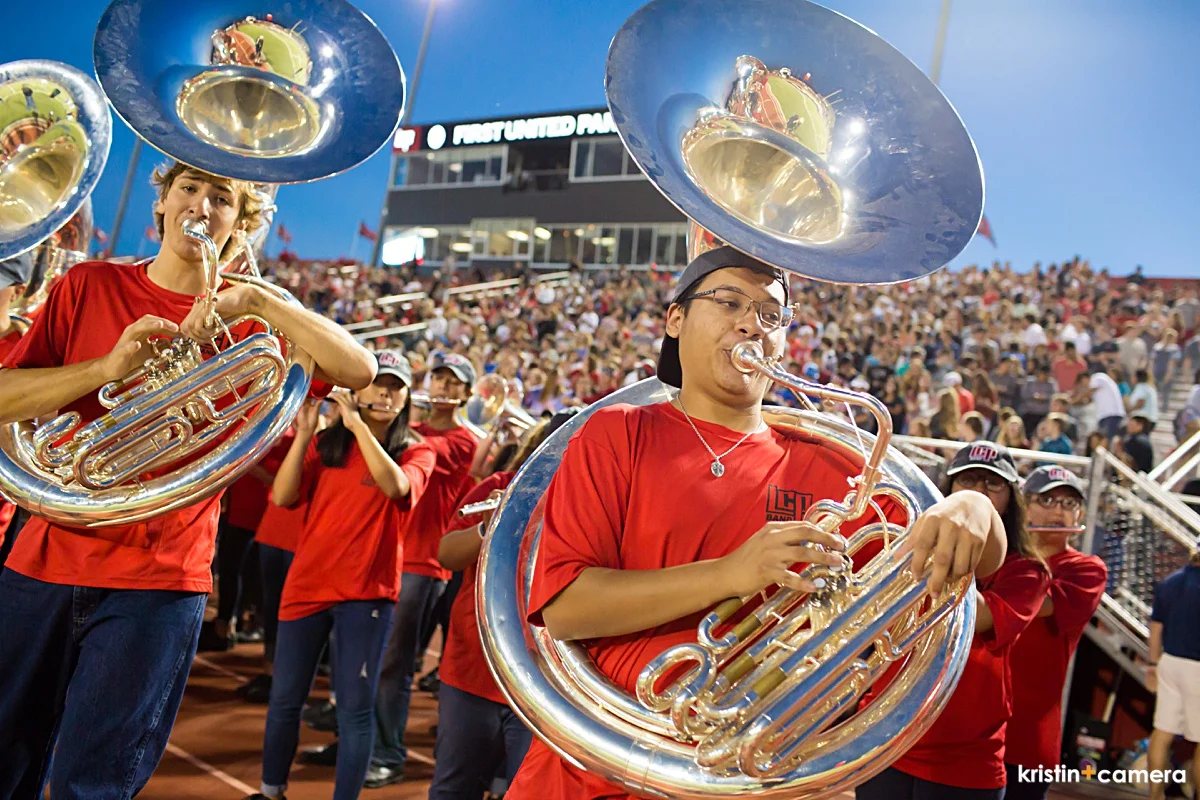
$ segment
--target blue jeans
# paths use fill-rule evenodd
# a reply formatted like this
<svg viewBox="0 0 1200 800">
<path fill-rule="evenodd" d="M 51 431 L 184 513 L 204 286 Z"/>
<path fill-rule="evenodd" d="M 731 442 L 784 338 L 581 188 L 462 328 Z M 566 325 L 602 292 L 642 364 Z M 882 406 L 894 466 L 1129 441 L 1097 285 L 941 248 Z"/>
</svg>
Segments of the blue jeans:
<svg viewBox="0 0 1200 800">
<path fill-rule="evenodd" d="M 1004 800 L 1006 789 L 1002 787 L 997 789 L 973 789 L 956 787 L 935 783 L 911 776 L 893 767 L 889 767 L 882 773 L 855 788 L 855 800 Z"/>
<path fill-rule="evenodd" d="M 396 608 L 395 621 L 383 664 L 376 707 L 376 736 L 372 762 L 401 770 L 407 761 L 407 750 L 403 743 L 408 718 L 416 654 L 427 624 L 445 583 L 430 576 L 403 572 L 401 588 Z"/>
<path fill-rule="evenodd" d="M 1112 416 L 1108 416 L 1098 420 L 1098 430 L 1104 435 L 1106 439 L 1110 439 L 1119 434 L 1125 419 L 1123 415 L 1116 415 Z"/>
<path fill-rule="evenodd" d="M 435 748 L 435 769 L 428 800 L 478 800 L 489 789 L 503 758 L 509 783 L 522 763 L 533 735 L 507 704 L 495 702 L 442 683 L 439 693 L 438 733 Z"/>
<path fill-rule="evenodd" d="M 298 745 L 301 711 L 313 683 L 319 658 L 332 630 L 337 631 L 337 646 L 333 651 L 339 742 L 333 800 L 352 800 L 359 796 L 370 761 L 373 731 L 373 711 L 383 651 L 392 624 L 393 604 L 390 600 L 344 601 L 332 608 L 297 620 L 281 621 L 279 625 L 274 674 L 264 737 L 261 792 L 270 795 L 281 795 L 286 788 L 289 771 Z"/>
<path fill-rule="evenodd" d="M 259 559 L 262 585 L 263 603 L 262 609 L 265 659 L 273 664 L 277 640 L 278 624 L 278 613 L 284 584 L 294 556 L 292 552 L 271 546 L 259 543 Z"/>
<path fill-rule="evenodd" d="M 199 593 L 147 590 L 113 590 L 44 583 L 7 569 L 0 573 L 0 797 L 4 800 L 40 800 L 47 780 L 53 797 L 80 800 L 128 800 L 144 787 L 161 759 L 181 701 L 198 639 L 207 596 Z"/>
</svg>

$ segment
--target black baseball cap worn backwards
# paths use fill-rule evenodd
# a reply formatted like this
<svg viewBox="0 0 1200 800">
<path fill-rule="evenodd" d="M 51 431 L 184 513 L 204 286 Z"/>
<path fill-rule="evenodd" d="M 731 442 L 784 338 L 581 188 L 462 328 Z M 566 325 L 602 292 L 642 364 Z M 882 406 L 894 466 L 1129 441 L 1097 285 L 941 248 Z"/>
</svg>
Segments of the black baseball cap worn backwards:
<svg viewBox="0 0 1200 800">
<path fill-rule="evenodd" d="M 691 261 L 682 273 L 668 302 L 668 306 L 679 302 L 693 286 L 710 273 L 727 268 L 746 268 L 773 278 L 781 284 L 784 290 L 784 304 L 790 303 L 790 285 L 787 274 L 782 270 L 752 257 L 728 245 L 724 245 L 701 254 Z M 680 389 L 682 381 L 682 370 L 679 358 L 679 344 L 676 338 L 665 334 L 657 366 L 656 374 L 661 382 Z"/>
</svg>

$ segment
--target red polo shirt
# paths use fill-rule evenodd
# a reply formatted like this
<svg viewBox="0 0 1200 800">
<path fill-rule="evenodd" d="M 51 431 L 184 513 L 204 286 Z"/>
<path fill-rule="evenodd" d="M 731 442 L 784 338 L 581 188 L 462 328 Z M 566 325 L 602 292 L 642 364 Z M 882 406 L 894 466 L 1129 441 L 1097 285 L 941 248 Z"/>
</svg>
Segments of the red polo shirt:
<svg viewBox="0 0 1200 800">
<path fill-rule="evenodd" d="M 419 505 L 435 465 L 435 450 L 424 442 L 410 443 L 397 462 L 412 486 L 407 496 L 391 501 L 380 491 L 356 442 L 352 444 L 342 467 L 325 467 L 320 460 L 314 438 L 305 455 L 299 501 L 308 505 L 304 528 L 283 590 L 279 615 L 280 621 L 300 619 L 349 600 L 398 599 L 405 540 L 415 505 Z"/>
<path fill-rule="evenodd" d="M 507 702 L 497 686 L 485 659 L 477 623 L 475 591 L 477 571 L 477 563 L 473 563 L 464 569 L 462 583 L 452 606 L 449 631 L 439 667 L 439 677 L 442 682 L 461 690 L 497 703 Z M 477 484 L 463 499 L 461 506 L 486 500 L 493 490 L 506 488 L 515 476 L 515 472 L 497 472 Z M 466 518 L 453 520 L 449 531 L 469 529 L 481 523 L 485 515 L 477 514 Z"/>
<path fill-rule="evenodd" d="M 426 423 L 419 423 L 413 427 L 436 452 L 437 462 L 421 502 L 417 504 L 406 543 L 404 571 L 433 577 L 439 580 L 448 580 L 451 574 L 437 562 L 437 553 L 441 538 L 461 505 L 461 500 L 474 483 L 469 473 L 479 441 L 467 428 L 460 427 L 445 431 L 434 429 Z"/>
<path fill-rule="evenodd" d="M 1061 755 L 1061 698 L 1070 660 L 1105 591 L 1108 570 L 1100 557 L 1086 555 L 1069 547 L 1065 551 L 1047 559 L 1052 575 L 1048 590 L 1055 609 L 1051 616 L 1034 619 L 1016 641 L 1011 654 L 1013 689 L 1012 716 L 1008 723 L 1004 763 L 1033 768 L 1041 766 L 1052 768 L 1059 763 Z"/>
<path fill-rule="evenodd" d="M 682 413 L 667 403 L 641 407 L 617 406 L 597 410 L 571 441 L 548 490 L 542 536 L 529 600 L 529 622 L 542 625 L 542 609 L 588 567 L 651 571 L 729 555 L 769 521 L 800 520 L 815 501 L 833 498 L 841 501 L 848 492 L 847 477 L 858 475 L 861 465 L 826 447 L 821 447 L 798 430 L 770 429 L 752 435 L 722 459 L 726 472 L 718 479 L 710 473 L 711 458 Z M 641 633 L 593 640 L 583 643 L 601 671 L 629 693 L 634 692 L 637 677 L 647 662 L 671 646 L 695 641 L 703 611 Z M 625 798 L 630 794 L 566 763 L 536 737 L 506 797 L 510 800 Z M 712 450 L 722 453 L 737 444 L 743 434 L 696 419 L 695 425 Z"/>
</svg>

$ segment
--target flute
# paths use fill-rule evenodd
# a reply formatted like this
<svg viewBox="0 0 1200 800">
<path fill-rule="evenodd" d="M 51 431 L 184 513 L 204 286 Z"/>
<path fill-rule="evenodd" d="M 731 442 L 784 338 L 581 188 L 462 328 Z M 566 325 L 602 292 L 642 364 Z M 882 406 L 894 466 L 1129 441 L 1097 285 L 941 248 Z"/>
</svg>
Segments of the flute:
<svg viewBox="0 0 1200 800">
<path fill-rule="evenodd" d="M 479 513 L 493 511 L 498 508 L 501 503 L 501 498 L 494 498 L 466 505 L 459 509 L 458 514 L 459 519 Z"/>
</svg>

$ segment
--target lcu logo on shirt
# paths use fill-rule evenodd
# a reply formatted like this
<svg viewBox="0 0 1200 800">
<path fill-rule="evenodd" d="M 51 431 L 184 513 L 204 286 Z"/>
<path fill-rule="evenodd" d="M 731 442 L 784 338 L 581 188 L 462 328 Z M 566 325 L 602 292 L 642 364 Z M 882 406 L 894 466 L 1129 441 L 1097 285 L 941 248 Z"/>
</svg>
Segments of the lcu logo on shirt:
<svg viewBox="0 0 1200 800">
<path fill-rule="evenodd" d="M 767 493 L 766 516 L 768 521 L 792 521 L 802 518 L 812 503 L 812 495 L 794 490 L 786 490 L 774 485 L 769 485 Z"/>
</svg>

